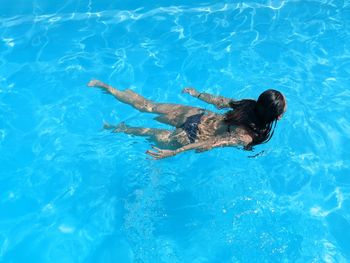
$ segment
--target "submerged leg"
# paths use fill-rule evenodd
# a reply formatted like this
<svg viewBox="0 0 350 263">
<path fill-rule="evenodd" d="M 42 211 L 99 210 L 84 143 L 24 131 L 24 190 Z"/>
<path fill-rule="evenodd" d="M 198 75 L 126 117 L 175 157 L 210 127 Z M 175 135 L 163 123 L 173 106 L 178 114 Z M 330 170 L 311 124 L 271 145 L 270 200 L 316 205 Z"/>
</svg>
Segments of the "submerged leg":
<svg viewBox="0 0 350 263">
<path fill-rule="evenodd" d="M 103 89 L 107 93 L 111 94 L 120 101 L 130 105 L 139 110 L 144 112 L 163 114 L 155 119 L 163 123 L 169 124 L 176 127 L 180 127 L 186 120 L 190 116 L 198 113 L 204 110 L 203 109 L 195 107 L 186 106 L 178 104 L 164 103 L 156 103 L 152 101 L 147 99 L 131 90 L 128 89 L 124 91 L 121 91 L 113 87 L 98 80 L 93 80 L 88 83 L 88 87 L 97 87 Z"/>
<path fill-rule="evenodd" d="M 120 132 L 132 135 L 141 136 L 145 136 L 151 138 L 154 142 L 159 143 L 169 143 L 170 141 L 170 136 L 172 133 L 171 131 L 164 129 L 149 128 L 139 127 L 133 127 L 129 126 L 124 123 L 119 123 L 121 124 L 115 125 L 105 124 L 104 127 L 106 129 L 112 130 L 112 132 L 116 132 L 116 133 Z"/>
</svg>

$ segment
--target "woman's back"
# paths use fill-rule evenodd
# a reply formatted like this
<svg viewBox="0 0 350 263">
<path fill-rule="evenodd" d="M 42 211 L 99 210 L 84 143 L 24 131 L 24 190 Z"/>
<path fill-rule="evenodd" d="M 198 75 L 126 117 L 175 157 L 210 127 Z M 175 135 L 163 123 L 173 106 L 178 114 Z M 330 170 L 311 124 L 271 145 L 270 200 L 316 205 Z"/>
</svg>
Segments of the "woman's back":
<svg viewBox="0 0 350 263">
<path fill-rule="evenodd" d="M 198 141 L 204 141 L 210 139 L 214 139 L 218 137 L 222 137 L 224 136 L 238 139 L 245 142 L 250 143 L 252 139 L 248 131 L 243 127 L 239 126 L 229 126 L 225 121 L 225 115 L 210 112 L 209 114 L 203 116 L 198 131 Z"/>
</svg>

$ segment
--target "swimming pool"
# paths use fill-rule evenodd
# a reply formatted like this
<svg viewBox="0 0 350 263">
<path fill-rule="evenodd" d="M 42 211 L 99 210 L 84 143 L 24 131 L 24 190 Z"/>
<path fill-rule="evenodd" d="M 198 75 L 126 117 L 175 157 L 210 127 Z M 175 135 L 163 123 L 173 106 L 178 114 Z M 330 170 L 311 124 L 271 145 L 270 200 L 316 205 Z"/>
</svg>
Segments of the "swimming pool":
<svg viewBox="0 0 350 263">
<path fill-rule="evenodd" d="M 350 198 L 349 139 L 350 121 L 347 113 L 350 103 L 349 82 L 350 70 L 350 1 L 289 1 L 271 0 L 206 2 L 202 1 L 159 1 L 145 5 L 134 1 L 111 3 L 107 1 L 69 1 L 54 3 L 42 0 L 32 2 L 0 0 L 0 262 L 64 262 L 346 262 L 350 260 Z M 200 90 L 234 98 L 256 98 L 264 89 L 272 87 L 282 91 L 288 99 L 288 112 L 278 125 L 272 140 L 250 152 L 229 148 L 217 149 L 199 154 L 187 152 L 173 158 L 156 161 L 147 159 L 144 153 L 150 146 L 146 140 L 121 134 L 112 134 L 102 129 L 103 122 L 118 123 L 123 121 L 136 126 L 165 127 L 151 119 L 155 116 L 143 114 L 94 89 L 85 88 L 91 78 L 97 78 L 121 88 L 130 88 L 153 100 L 213 108 L 181 93 L 182 87 L 193 86 Z"/>
</svg>

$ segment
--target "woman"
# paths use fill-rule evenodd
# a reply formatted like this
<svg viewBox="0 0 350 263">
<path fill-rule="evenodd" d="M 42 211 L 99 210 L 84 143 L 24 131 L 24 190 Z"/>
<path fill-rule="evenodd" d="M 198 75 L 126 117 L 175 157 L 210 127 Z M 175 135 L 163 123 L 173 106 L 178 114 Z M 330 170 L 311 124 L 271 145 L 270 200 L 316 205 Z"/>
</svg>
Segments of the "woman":
<svg viewBox="0 0 350 263">
<path fill-rule="evenodd" d="M 277 120 L 280 120 L 286 109 L 286 99 L 280 92 L 272 89 L 267 90 L 260 95 L 257 101 L 249 99 L 245 99 L 237 101 L 220 96 L 216 97 L 206 93 L 200 93 L 192 88 L 186 88 L 182 91 L 187 93 L 201 100 L 214 105 L 219 109 L 229 108 L 230 110 L 223 115 L 200 108 L 181 105 L 177 104 L 157 103 L 146 99 L 133 91 L 128 89 L 124 91 L 118 90 L 98 80 L 93 80 L 88 83 L 88 87 L 97 87 L 112 95 L 120 101 L 130 105 L 142 112 L 146 112 L 160 114 L 155 119 L 160 122 L 170 125 L 176 128 L 175 130 L 160 129 L 137 127 L 131 127 L 122 123 L 117 126 L 106 124 L 105 129 L 111 129 L 115 132 L 121 132 L 129 134 L 149 137 L 158 147 L 165 148 L 162 149 L 152 146 L 155 151 L 148 150 L 146 153 L 156 159 L 160 159 L 175 155 L 188 150 L 194 149 L 198 152 L 209 150 L 215 147 L 234 146 L 242 146 L 247 150 L 252 148 L 252 146 L 269 141 L 273 133 Z"/>
</svg>

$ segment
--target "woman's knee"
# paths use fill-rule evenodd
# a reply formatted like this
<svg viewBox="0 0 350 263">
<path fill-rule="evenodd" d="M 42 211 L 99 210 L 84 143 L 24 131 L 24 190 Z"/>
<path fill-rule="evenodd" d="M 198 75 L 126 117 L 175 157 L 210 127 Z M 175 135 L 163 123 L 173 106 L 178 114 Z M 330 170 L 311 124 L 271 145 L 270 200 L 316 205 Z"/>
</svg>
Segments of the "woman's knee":
<svg viewBox="0 0 350 263">
<path fill-rule="evenodd" d="M 135 105 L 137 109 L 143 112 L 150 112 L 148 113 L 156 112 L 155 109 L 155 105 L 151 102 L 147 101 L 143 101 L 139 103 L 138 103 Z"/>
<path fill-rule="evenodd" d="M 160 142 L 169 142 L 170 140 L 170 138 L 169 138 L 171 134 L 171 132 L 165 131 L 158 133 L 155 135 L 156 139 Z"/>
</svg>

